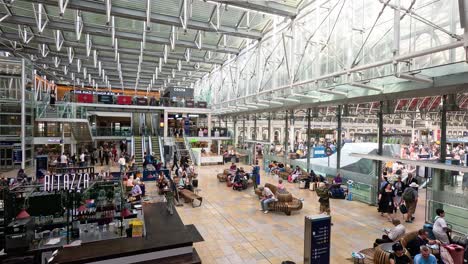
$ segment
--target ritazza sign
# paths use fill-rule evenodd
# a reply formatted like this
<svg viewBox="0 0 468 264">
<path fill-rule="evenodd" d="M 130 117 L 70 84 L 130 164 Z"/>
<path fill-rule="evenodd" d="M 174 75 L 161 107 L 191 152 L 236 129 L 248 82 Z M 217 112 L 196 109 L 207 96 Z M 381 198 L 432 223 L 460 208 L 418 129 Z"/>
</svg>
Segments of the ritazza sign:
<svg viewBox="0 0 468 264">
<path fill-rule="evenodd" d="M 189 98 L 193 98 L 194 93 L 194 89 L 190 88 L 180 87 L 171 87 L 167 89 L 166 90 L 166 94 L 169 93 L 168 97 L 178 97 Z"/>
</svg>

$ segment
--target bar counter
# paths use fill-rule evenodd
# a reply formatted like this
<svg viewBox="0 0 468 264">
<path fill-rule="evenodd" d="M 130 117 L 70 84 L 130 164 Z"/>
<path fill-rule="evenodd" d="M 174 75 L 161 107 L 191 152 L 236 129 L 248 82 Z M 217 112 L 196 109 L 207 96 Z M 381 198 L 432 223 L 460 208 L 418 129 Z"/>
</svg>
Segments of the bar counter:
<svg viewBox="0 0 468 264">
<path fill-rule="evenodd" d="M 102 264 L 109 263 L 201 263 L 197 253 L 193 247 L 193 243 L 203 241 L 203 239 L 194 225 L 184 225 L 176 211 L 171 215 L 167 212 L 165 203 L 155 203 L 153 204 L 144 204 L 143 208 L 146 232 L 146 236 L 137 238 L 123 238 L 86 243 L 76 247 L 68 247 L 60 249 L 57 255 L 51 263 L 73 264 L 90 263 L 98 263 Z"/>
</svg>

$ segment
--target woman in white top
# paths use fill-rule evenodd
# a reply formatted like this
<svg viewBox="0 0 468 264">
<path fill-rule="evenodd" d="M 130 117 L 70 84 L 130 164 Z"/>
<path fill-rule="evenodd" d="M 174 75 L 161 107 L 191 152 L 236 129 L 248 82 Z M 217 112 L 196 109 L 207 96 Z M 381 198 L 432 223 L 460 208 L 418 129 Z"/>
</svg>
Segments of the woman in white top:
<svg viewBox="0 0 468 264">
<path fill-rule="evenodd" d="M 451 231 L 446 222 L 444 218 L 445 217 L 445 213 L 443 209 L 437 209 L 436 211 L 437 217 L 436 215 L 435 220 L 433 226 L 433 231 L 435 238 L 444 244 L 450 244 L 450 239 L 447 233 Z"/>
</svg>

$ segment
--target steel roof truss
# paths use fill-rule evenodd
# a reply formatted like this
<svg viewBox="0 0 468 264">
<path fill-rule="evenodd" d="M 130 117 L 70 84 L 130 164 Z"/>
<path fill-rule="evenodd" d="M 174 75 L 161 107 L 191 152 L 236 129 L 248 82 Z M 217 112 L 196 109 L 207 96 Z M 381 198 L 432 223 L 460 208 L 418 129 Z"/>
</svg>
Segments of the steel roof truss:
<svg viewBox="0 0 468 264">
<path fill-rule="evenodd" d="M 44 30 L 49 21 L 49 16 L 48 18 L 47 12 L 43 4 L 42 3 L 36 4 L 32 3 L 33 10 L 37 27 L 39 33 L 42 33 Z"/>
<path fill-rule="evenodd" d="M 24 26 L 18 25 L 18 33 L 22 42 L 25 44 L 27 44 L 34 38 L 34 34 L 29 26 Z"/>
<path fill-rule="evenodd" d="M 83 22 L 81 12 L 78 10 L 76 10 L 75 13 L 75 27 L 76 39 L 78 42 L 81 38 L 81 36 L 83 29 Z"/>
<path fill-rule="evenodd" d="M 59 13 L 60 17 L 63 17 L 64 14 L 68 5 L 69 0 L 59 0 L 59 4 L 58 2 L 59 8 Z"/>
</svg>

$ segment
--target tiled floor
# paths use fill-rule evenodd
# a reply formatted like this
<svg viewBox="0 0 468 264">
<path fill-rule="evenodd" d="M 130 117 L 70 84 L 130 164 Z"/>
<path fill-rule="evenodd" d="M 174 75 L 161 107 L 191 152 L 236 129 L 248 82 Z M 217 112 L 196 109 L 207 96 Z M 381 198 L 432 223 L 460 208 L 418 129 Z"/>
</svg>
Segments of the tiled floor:
<svg viewBox="0 0 468 264">
<path fill-rule="evenodd" d="M 304 198 L 304 209 L 289 216 L 282 213 L 271 212 L 266 215 L 259 211 L 260 205 L 251 188 L 241 192 L 233 190 L 217 180 L 216 174 L 222 171 L 223 166 L 208 166 L 199 168 L 199 187 L 204 200 L 202 206 L 198 208 L 193 208 L 187 204 L 177 209 L 185 224 L 194 224 L 206 240 L 195 245 L 204 263 L 280 263 L 285 260 L 291 260 L 301 264 L 303 260 L 304 216 L 318 214 L 318 199 L 314 191 L 299 189 L 297 184 L 287 184 L 287 189 L 299 198 Z M 344 200 L 331 200 L 333 228 L 332 226 L 332 238 L 331 263 L 349 263 L 345 260 L 350 258 L 351 252 L 371 247 L 376 237 L 381 236 L 383 228 L 390 228 L 391 224 L 376 211 L 376 207 L 357 202 Z M 418 207 L 416 221 L 406 227 L 410 231 L 416 230 L 422 226 L 424 215 L 423 202 Z M 277 178 L 263 174 L 261 180 L 262 184 L 266 182 L 277 183 Z"/>
<path fill-rule="evenodd" d="M 194 208 L 186 203 L 183 207 L 176 207 L 185 224 L 194 224 L 202 235 L 205 241 L 196 243 L 195 246 L 204 263 L 280 263 L 285 260 L 290 260 L 300 264 L 303 260 L 304 216 L 318 214 L 318 199 L 315 192 L 298 188 L 297 184 L 286 183 L 286 188 L 298 198 L 304 198 L 304 207 L 300 212 L 295 212 L 290 216 L 280 213 L 272 212 L 265 214 L 259 210 L 260 206 L 259 201 L 253 193 L 252 188 L 239 192 L 226 187 L 225 183 L 219 183 L 216 176 L 225 166 L 205 166 L 198 168 L 200 194 L 203 198 L 203 203 L 201 207 Z M 374 240 L 382 234 L 383 228 L 390 228 L 391 224 L 377 212 L 376 207 L 367 205 L 359 202 L 333 199 L 331 203 L 333 225 L 332 230 L 332 236 L 331 263 L 347 264 L 352 252 L 371 247 Z M 423 225 L 424 213 L 424 202 L 420 202 L 417 209 L 416 222 L 407 225 L 407 231 L 415 231 Z M 154 200 L 159 200 L 154 183 L 147 183 L 147 194 Z M 277 177 L 265 175 L 262 171 L 261 182 L 277 183 Z M 420 200 L 425 201 L 424 192 L 422 190 Z M 118 167 L 112 167 L 111 171 L 117 171 Z M 100 171 L 102 167 L 98 167 L 95 171 Z M 15 175 L 16 172 L 7 174 Z"/>
</svg>

